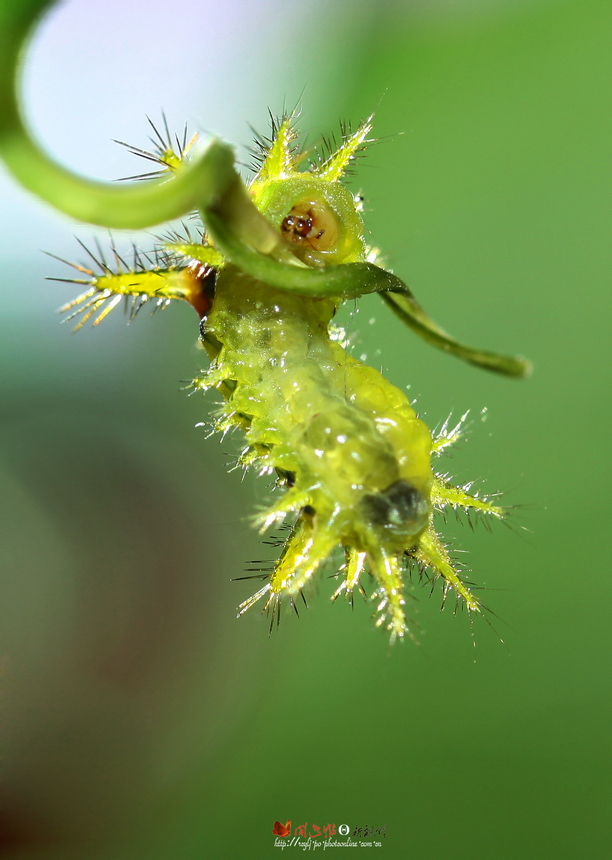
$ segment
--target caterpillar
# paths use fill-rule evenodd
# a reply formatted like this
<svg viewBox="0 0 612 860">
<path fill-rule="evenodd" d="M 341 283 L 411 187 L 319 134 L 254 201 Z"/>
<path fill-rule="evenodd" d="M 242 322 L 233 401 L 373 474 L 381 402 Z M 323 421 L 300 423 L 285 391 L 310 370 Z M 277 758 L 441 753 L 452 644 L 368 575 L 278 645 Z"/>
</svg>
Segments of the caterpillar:
<svg viewBox="0 0 612 860">
<path fill-rule="evenodd" d="M 152 124 L 154 150 L 128 149 L 156 164 L 156 173 L 141 175 L 141 186 L 113 189 L 69 176 L 83 190 L 80 198 L 56 195 L 50 182 L 36 184 L 35 173 L 55 167 L 40 149 L 30 153 L 29 175 L 0 128 L 0 151 L 21 182 L 69 214 L 112 227 L 138 227 L 197 210 L 201 225 L 164 236 L 151 256 L 134 249 L 130 264 L 112 247 L 113 263 L 86 249 L 94 266 L 73 264 L 87 290 L 60 309 L 81 328 L 90 318 L 97 325 L 124 299 L 134 317 L 148 302 L 159 310 L 178 299 L 192 304 L 200 318 L 200 338 L 211 365 L 192 381 L 192 391 L 218 391 L 224 400 L 214 425 L 221 434 L 238 427 L 245 436 L 240 465 L 277 478 L 277 500 L 255 519 L 262 532 L 287 521 L 289 525 L 277 563 L 259 575 L 263 585 L 237 608 L 239 617 L 261 600 L 272 625 L 279 623 L 283 602 L 297 611 L 296 599 L 339 547 L 344 555 L 333 599 L 365 592 L 364 572 L 371 574 L 375 622 L 394 640 L 414 636 L 406 618 L 404 589 L 408 568 L 415 564 L 433 580 L 442 580 L 444 599 L 451 591 L 470 613 L 481 613 L 482 605 L 462 578 L 433 522 L 435 514 L 450 507 L 501 520 L 506 514 L 495 498 L 470 494 L 470 486 L 456 487 L 433 469 L 432 461 L 459 438 L 463 425 L 445 426 L 435 438 L 406 397 L 377 371 L 351 356 L 332 321 L 341 303 L 375 291 L 401 320 L 431 344 L 476 365 L 511 376 L 525 376 L 530 367 L 526 359 L 500 356 L 460 344 L 430 319 L 403 281 L 376 264 L 376 252 L 365 244 L 361 198 L 352 195 L 342 181 L 350 165 L 370 143 L 372 116 L 353 130 L 343 124 L 339 144 L 311 154 L 300 146 L 295 114 L 272 119 L 270 136 L 256 138 L 257 171 L 247 187 L 234 169 L 231 149 L 217 140 L 197 154 L 193 139 L 171 137 L 166 122 L 162 133 Z M 15 110 L 9 118 L 18 134 L 27 135 Z M 65 170 L 56 183 L 68 182 Z"/>
<path fill-rule="evenodd" d="M 406 620 L 403 592 L 406 566 L 414 561 L 444 580 L 444 594 L 452 589 L 471 611 L 480 611 L 480 604 L 462 580 L 433 524 L 434 512 L 450 506 L 501 518 L 504 514 L 500 505 L 453 486 L 432 470 L 432 458 L 459 437 L 461 427 L 446 428 L 435 440 L 404 394 L 374 369 L 351 356 L 331 324 L 343 295 L 311 295 L 261 281 L 224 256 L 211 235 L 201 230 L 196 241 L 187 227 L 184 236 L 167 237 L 158 250 L 154 266 L 147 268 L 137 250 L 132 268 L 113 250 L 117 271 L 113 271 L 102 257 L 93 257 L 101 273 L 86 270 L 89 289 L 61 309 L 80 319 L 77 328 L 93 316 L 96 326 L 125 295 L 134 303 L 134 314 L 150 299 L 159 308 L 178 298 L 189 302 L 201 316 L 200 336 L 211 366 L 191 383 L 194 391 L 220 391 L 225 401 L 214 426 L 220 433 L 239 427 L 247 440 L 238 464 L 276 476 L 281 498 L 257 518 L 262 532 L 291 517 L 293 521 L 274 569 L 260 575 L 265 584 L 239 606 L 239 616 L 262 599 L 272 623 L 279 621 L 283 598 L 295 609 L 295 599 L 338 546 L 344 551 L 344 561 L 334 598 L 361 590 L 364 569 L 373 576 L 376 623 L 396 638 L 410 633 Z M 343 126 L 341 146 L 302 169 L 304 154 L 296 145 L 298 134 L 292 115 L 273 120 L 269 141 L 259 139 L 260 166 L 248 189 L 254 205 L 280 233 L 283 255 L 325 276 L 328 266 L 372 262 L 376 256 L 365 244 L 360 200 L 356 201 L 341 181 L 348 166 L 368 142 L 373 120 L 362 122 L 353 134 Z M 167 129 L 165 137 L 154 127 L 156 151 L 131 150 L 170 170 L 178 170 L 188 151 L 184 141 L 173 141 Z M 407 297 L 405 288 L 390 294 L 396 302 Z"/>
</svg>

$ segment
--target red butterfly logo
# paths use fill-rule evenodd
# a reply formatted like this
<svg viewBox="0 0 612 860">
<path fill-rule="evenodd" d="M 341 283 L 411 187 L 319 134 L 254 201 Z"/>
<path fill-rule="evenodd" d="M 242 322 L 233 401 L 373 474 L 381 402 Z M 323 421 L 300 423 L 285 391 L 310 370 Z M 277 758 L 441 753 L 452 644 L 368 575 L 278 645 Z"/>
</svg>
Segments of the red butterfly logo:
<svg viewBox="0 0 612 860">
<path fill-rule="evenodd" d="M 273 834 L 284 838 L 290 834 L 291 826 L 291 820 L 288 820 L 285 826 L 278 821 L 275 821 L 274 829 L 272 830 Z"/>
</svg>

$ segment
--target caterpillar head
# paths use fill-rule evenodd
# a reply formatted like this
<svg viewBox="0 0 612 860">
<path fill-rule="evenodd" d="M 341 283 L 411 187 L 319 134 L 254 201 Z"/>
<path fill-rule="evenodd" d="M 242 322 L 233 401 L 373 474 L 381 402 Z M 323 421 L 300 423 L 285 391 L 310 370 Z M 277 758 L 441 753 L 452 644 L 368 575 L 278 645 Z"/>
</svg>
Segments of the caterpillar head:
<svg viewBox="0 0 612 860">
<path fill-rule="evenodd" d="M 340 181 L 350 162 L 367 143 L 367 136 L 371 130 L 371 117 L 352 134 L 343 129 L 341 146 L 317 166 L 307 171 L 298 170 L 305 157 L 295 146 L 296 132 L 292 125 L 292 117 L 287 117 L 277 126 L 273 125 L 272 143 L 265 151 L 263 162 L 249 189 L 257 207 L 280 231 L 293 253 L 307 265 L 316 266 L 365 261 L 366 247 L 363 235 L 363 223 L 359 212 L 360 204 Z"/>
</svg>

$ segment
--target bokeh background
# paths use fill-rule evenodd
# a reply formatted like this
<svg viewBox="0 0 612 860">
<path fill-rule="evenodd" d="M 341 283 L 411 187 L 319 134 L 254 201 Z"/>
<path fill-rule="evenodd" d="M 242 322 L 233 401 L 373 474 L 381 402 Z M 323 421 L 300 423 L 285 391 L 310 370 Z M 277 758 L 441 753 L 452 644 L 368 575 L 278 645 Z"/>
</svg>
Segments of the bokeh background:
<svg viewBox="0 0 612 860">
<path fill-rule="evenodd" d="M 488 531 L 449 523 L 446 531 L 483 587 L 494 630 L 440 607 L 440 594 L 416 587 L 409 594 L 421 645 L 390 646 L 370 622 L 368 606 L 328 603 L 334 580 L 323 580 L 299 620 L 287 616 L 272 638 L 256 610 L 237 622 L 234 607 L 250 593 L 251 583 L 231 583 L 250 559 L 274 556 L 247 525 L 254 505 L 266 502 L 266 482 L 227 473 L 239 441 L 204 438 L 211 402 L 179 390 L 202 366 L 193 311 L 180 306 L 127 327 L 117 311 L 98 329 L 73 335 L 52 312 L 75 294 L 72 287 L 43 280 L 70 274 L 39 251 L 83 259 L 73 234 L 87 242 L 97 232 L 56 215 L 0 174 L 0 529 L 3 743 L 2 851 L 10 858 L 274 858 L 273 822 L 388 826 L 381 851 L 391 858 L 601 858 L 609 854 L 610 820 L 610 353 L 612 190 L 612 7 L 608 0 L 420 0 L 414 2 L 230 1 L 67 0 L 40 27 L 25 68 L 24 88 L 30 124 L 51 152 L 82 173 L 109 180 L 140 171 L 141 165 L 109 139 L 147 144 L 146 115 L 208 133 L 248 146 L 250 124 L 266 132 L 268 106 L 277 113 L 301 100 L 307 143 L 375 110 L 378 141 L 358 166 L 352 185 L 366 194 L 368 231 L 395 271 L 408 281 L 432 316 L 469 344 L 530 356 L 536 371 L 527 382 L 499 379 L 434 351 L 403 329 L 374 296 L 344 314 L 356 350 L 411 394 L 430 426 L 471 409 L 471 433 L 443 464 L 457 479 L 477 479 L 515 506 L 509 525 Z"/>
</svg>

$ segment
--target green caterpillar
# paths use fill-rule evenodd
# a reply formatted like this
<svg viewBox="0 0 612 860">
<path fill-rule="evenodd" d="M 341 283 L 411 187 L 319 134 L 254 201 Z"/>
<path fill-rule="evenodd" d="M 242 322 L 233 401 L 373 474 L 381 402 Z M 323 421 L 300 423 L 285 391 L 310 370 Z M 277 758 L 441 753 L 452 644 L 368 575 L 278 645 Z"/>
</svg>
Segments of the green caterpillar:
<svg viewBox="0 0 612 860">
<path fill-rule="evenodd" d="M 62 309 L 82 318 L 76 328 L 92 317 L 97 325 L 123 298 L 131 302 L 133 316 L 147 301 L 161 307 L 178 298 L 189 302 L 201 316 L 201 336 L 211 367 L 193 382 L 195 390 L 217 389 L 225 400 L 215 429 L 241 428 L 247 441 L 240 463 L 277 476 L 281 497 L 257 520 L 262 531 L 290 517 L 292 524 L 277 564 L 262 576 L 264 586 L 238 608 L 240 615 L 262 598 L 273 623 L 279 619 L 283 599 L 295 607 L 295 599 L 338 546 L 345 552 L 335 597 L 363 591 L 362 576 L 365 569 L 373 576 L 376 624 L 389 632 L 392 640 L 411 634 L 405 616 L 403 591 L 406 567 L 413 561 L 444 582 L 444 596 L 452 590 L 471 612 L 481 612 L 480 604 L 461 578 L 433 524 L 434 513 L 449 506 L 500 518 L 505 514 L 497 504 L 451 484 L 433 472 L 431 459 L 459 437 L 460 425 L 433 438 L 404 395 L 376 371 L 349 355 L 331 321 L 343 300 L 376 291 L 405 323 L 434 345 L 475 364 L 509 375 L 522 376 L 529 371 L 528 361 L 479 351 L 458 343 L 430 320 L 406 286 L 395 276 L 375 265 L 375 253 L 365 245 L 360 201 L 340 182 L 349 164 L 368 143 L 371 117 L 353 133 L 343 127 L 340 147 L 304 166 L 310 156 L 299 148 L 292 115 L 273 122 L 270 139 L 259 139 L 260 168 L 247 188 L 234 170 L 231 149 L 214 140 L 202 154 L 191 156 L 191 145 L 156 132 L 156 152 L 133 151 L 157 162 L 163 181 L 120 189 L 87 182 L 57 167 L 31 142 L 22 126 L 11 87 L 2 91 L 7 111 L 0 130 L 0 147 L 8 165 L 29 188 L 75 217 L 113 227 L 140 227 L 198 209 L 204 226 L 197 237 L 176 235 L 163 242 L 151 263 L 135 250 L 131 267 L 114 251 L 116 266 L 94 257 L 100 272 L 77 265 L 89 289 Z M 13 20 L 26 32 L 23 16 L 16 13 Z"/>
</svg>

